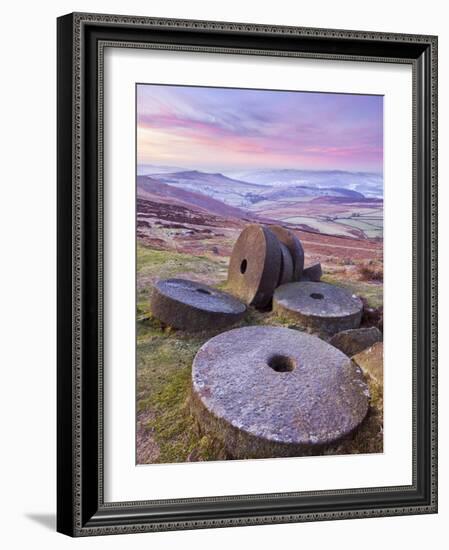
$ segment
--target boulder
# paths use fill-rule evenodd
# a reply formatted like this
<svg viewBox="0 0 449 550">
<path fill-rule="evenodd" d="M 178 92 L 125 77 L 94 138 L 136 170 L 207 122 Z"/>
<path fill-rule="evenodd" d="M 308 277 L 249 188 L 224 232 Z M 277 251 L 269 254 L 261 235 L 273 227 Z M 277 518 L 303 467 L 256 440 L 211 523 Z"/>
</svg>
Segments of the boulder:
<svg viewBox="0 0 449 550">
<path fill-rule="evenodd" d="M 383 342 L 378 342 L 370 347 L 352 357 L 353 362 L 362 369 L 364 373 L 368 374 L 375 379 L 378 383 L 383 384 Z"/>
<path fill-rule="evenodd" d="M 362 328 L 345 330 L 338 333 L 333 336 L 329 343 L 350 357 L 360 352 L 378 342 L 382 342 L 383 336 L 377 327 L 369 327 L 367 328 Z"/>
<path fill-rule="evenodd" d="M 316 263 L 304 269 L 301 278 L 302 281 L 305 281 L 320 282 L 322 274 L 322 268 L 320 263 Z"/>
<path fill-rule="evenodd" d="M 363 305 L 362 320 L 362 326 L 368 327 L 373 326 L 378 327 L 380 331 L 383 331 L 383 307 L 376 308 L 369 305 L 367 299 L 364 297 L 359 297 L 362 301 Z"/>
</svg>

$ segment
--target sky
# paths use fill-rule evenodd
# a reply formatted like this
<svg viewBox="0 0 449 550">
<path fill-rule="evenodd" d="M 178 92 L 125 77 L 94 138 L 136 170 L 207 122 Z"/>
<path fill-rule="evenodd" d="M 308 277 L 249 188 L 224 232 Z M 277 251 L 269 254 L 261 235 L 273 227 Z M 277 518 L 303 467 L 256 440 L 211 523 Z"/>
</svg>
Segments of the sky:
<svg viewBox="0 0 449 550">
<path fill-rule="evenodd" d="M 223 172 L 235 170 L 269 169 L 340 170 L 374 172 L 381 173 L 383 164 L 383 96 L 307 92 L 198 87 L 139 84 L 137 88 L 137 163 L 175 166 L 180 168 Z"/>
</svg>

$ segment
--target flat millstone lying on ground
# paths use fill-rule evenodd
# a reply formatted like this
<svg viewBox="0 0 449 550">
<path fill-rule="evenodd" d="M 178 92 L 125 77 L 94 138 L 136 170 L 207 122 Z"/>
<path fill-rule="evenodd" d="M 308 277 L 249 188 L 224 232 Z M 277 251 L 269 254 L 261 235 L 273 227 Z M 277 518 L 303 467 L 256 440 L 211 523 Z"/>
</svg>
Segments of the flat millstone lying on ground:
<svg viewBox="0 0 449 550">
<path fill-rule="evenodd" d="M 344 354 L 317 337 L 287 328 L 253 326 L 230 330 L 213 338 L 201 347 L 194 360 L 192 374 L 192 412 L 196 415 L 201 430 L 223 442 L 229 454 L 234 458 L 248 458 L 309 455 L 318 453 L 331 444 L 338 442 L 353 432 L 366 416 L 369 404 L 369 391 L 361 370 Z"/>
<path fill-rule="evenodd" d="M 360 325 L 363 307 L 362 301 L 356 296 L 347 290 L 327 283 L 303 281 L 283 285 L 277 288 L 273 297 L 273 311 L 283 316 L 296 321 L 303 327 L 325 332 L 331 334 L 344 330 L 358 328 Z"/>
<path fill-rule="evenodd" d="M 242 231 L 233 248 L 228 271 L 228 286 L 231 292 L 244 302 L 262 308 L 268 304 L 278 283 L 281 269 L 281 250 L 279 242 L 275 235 L 266 227 L 256 224 L 250 224 Z"/>
<path fill-rule="evenodd" d="M 234 297 L 229 294 L 203 284 L 188 280 L 180 279 L 167 279 L 157 282 L 154 286 L 151 301 L 151 309 L 152 315 L 166 324 L 182 330 L 195 331 L 218 329 L 228 327 L 241 320 L 246 311 L 246 306 Z"/>
</svg>

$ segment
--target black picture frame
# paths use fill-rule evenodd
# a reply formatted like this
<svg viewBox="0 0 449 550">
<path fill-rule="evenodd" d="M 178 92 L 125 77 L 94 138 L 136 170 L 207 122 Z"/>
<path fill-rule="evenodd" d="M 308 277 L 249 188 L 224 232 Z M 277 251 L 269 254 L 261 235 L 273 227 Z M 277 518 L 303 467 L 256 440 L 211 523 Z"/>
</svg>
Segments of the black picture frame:
<svg viewBox="0 0 449 550">
<path fill-rule="evenodd" d="M 58 163 L 57 168 L 58 190 L 58 283 L 57 288 L 58 310 L 58 394 L 57 531 L 72 536 L 82 536 L 166 530 L 203 528 L 428 513 L 437 512 L 437 37 L 432 36 L 291 27 L 95 14 L 76 13 L 60 17 L 57 22 L 58 38 L 57 76 L 58 86 Z M 103 393 L 102 362 L 102 241 L 102 151 L 101 147 L 102 45 L 111 42 L 127 47 L 132 43 L 164 45 L 167 49 L 225 49 L 227 54 L 250 53 L 254 55 L 291 55 L 315 58 L 404 63 L 411 64 L 413 69 L 413 341 L 413 484 L 401 487 L 375 487 L 367 489 L 200 498 L 153 501 L 131 502 L 105 503 L 103 497 L 102 460 Z"/>
</svg>

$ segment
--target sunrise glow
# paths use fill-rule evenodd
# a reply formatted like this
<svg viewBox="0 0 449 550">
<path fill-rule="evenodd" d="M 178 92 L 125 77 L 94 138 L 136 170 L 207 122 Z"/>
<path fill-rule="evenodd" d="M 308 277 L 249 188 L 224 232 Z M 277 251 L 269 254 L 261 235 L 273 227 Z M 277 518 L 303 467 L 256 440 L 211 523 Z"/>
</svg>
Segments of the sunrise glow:
<svg viewBox="0 0 449 550">
<path fill-rule="evenodd" d="M 383 98 L 378 96 L 305 92 L 295 92 L 156 85 L 137 85 L 137 155 L 139 164 L 157 164 L 209 171 L 266 168 L 278 169 L 287 168 L 322 170 L 338 170 L 382 172 L 383 158 Z"/>
</svg>

